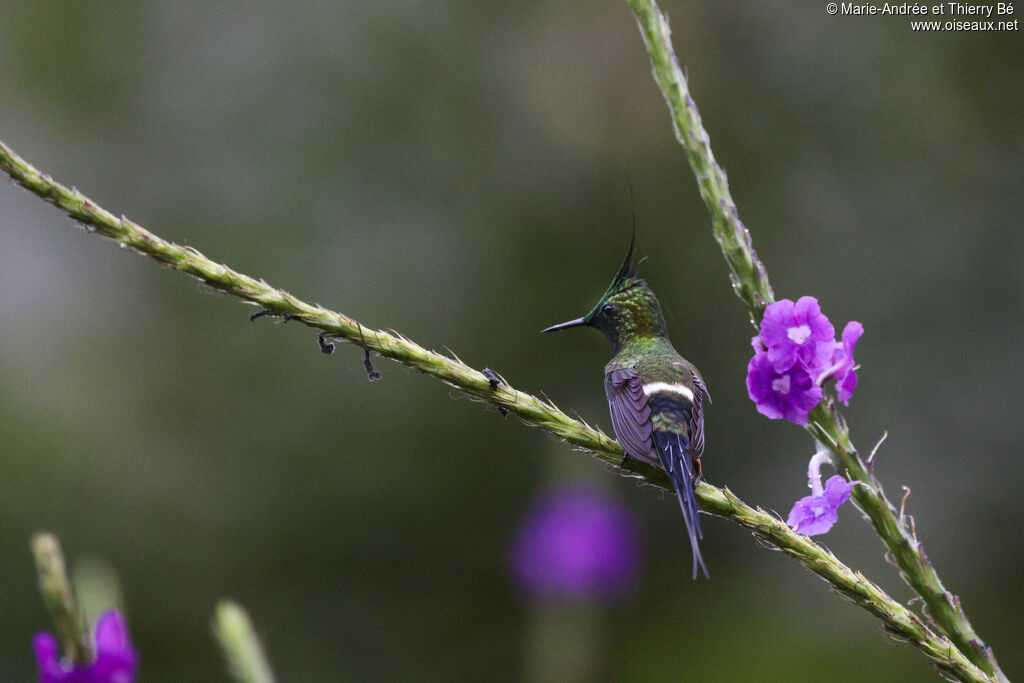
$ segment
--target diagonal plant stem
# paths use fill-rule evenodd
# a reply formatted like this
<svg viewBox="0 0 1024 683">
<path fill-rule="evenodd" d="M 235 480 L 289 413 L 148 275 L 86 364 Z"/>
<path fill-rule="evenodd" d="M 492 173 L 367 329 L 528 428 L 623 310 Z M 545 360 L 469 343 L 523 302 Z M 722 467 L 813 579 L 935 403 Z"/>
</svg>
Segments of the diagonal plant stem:
<svg viewBox="0 0 1024 683">
<path fill-rule="evenodd" d="M 726 173 L 716 161 L 711 149 L 709 136 L 703 127 L 698 109 L 689 92 L 687 83 L 672 48 L 668 23 L 653 0 L 628 0 L 635 14 L 653 66 L 653 73 L 670 109 L 676 137 L 687 153 L 688 160 L 697 180 L 700 194 L 711 214 L 714 236 L 721 248 L 730 271 L 730 278 L 734 291 L 744 302 L 750 311 L 754 325 L 758 326 L 765 306 L 775 300 L 764 266 L 753 249 L 750 234 L 739 218 L 736 206 L 730 194 Z"/>
<path fill-rule="evenodd" d="M 628 458 L 623 468 L 624 451 L 618 443 L 582 421 L 571 418 L 549 401 L 511 387 L 490 370 L 487 375 L 463 363 L 460 359 L 425 349 L 396 331 L 373 330 L 342 314 L 304 302 L 282 290 L 214 262 L 195 249 L 168 242 L 124 217 L 115 217 L 76 190 L 65 187 L 36 170 L 0 140 L 0 169 L 29 191 L 54 204 L 88 229 L 132 248 L 176 270 L 187 273 L 217 289 L 257 305 L 270 312 L 321 330 L 329 337 L 360 345 L 416 370 L 434 376 L 472 398 L 488 402 L 610 464 L 623 475 L 636 477 L 661 489 L 672 490 L 665 472 Z M 744 503 L 730 491 L 700 482 L 695 490 L 702 510 L 731 520 L 751 530 L 763 545 L 787 554 L 830 583 L 836 591 L 880 619 L 889 635 L 914 645 L 935 662 L 939 669 L 961 680 L 973 682 L 992 681 L 983 670 L 970 661 L 947 637 L 934 631 L 917 616 L 861 574 L 844 565 L 827 549 L 796 533 L 775 516 Z"/>
<path fill-rule="evenodd" d="M 729 267 L 734 290 L 747 306 L 754 326 L 758 327 L 766 304 L 774 300 L 765 268 L 753 249 L 749 232 L 738 218 L 736 206 L 730 194 L 725 173 L 715 160 L 707 133 L 673 49 L 668 22 L 653 0 L 629 0 L 653 66 L 654 77 L 668 104 L 676 136 L 684 148 L 704 201 L 711 215 L 714 233 Z M 830 448 L 850 477 L 868 484 L 853 488 L 853 499 L 867 516 L 898 565 L 902 577 L 924 600 L 928 614 L 970 660 L 998 681 L 1007 681 L 991 649 L 986 647 L 971 625 L 958 599 L 945 589 L 913 531 L 907 528 L 875 476 L 871 465 L 863 462 L 851 441 L 846 423 L 833 400 L 827 399 L 811 413 L 807 428 L 810 434 Z"/>
<path fill-rule="evenodd" d="M 361 346 L 416 370 L 436 377 L 472 398 L 489 402 L 514 414 L 532 426 L 537 426 L 594 454 L 600 459 L 617 467 L 622 466 L 624 453 L 618 443 L 601 432 L 569 416 L 549 401 L 515 389 L 499 380 L 494 387 L 490 378 L 457 358 L 426 349 L 393 330 L 375 330 L 345 315 L 301 300 L 282 290 L 211 260 L 194 248 L 166 241 L 123 216 L 116 217 L 73 188 L 69 189 L 36 170 L 0 140 L 0 168 L 25 188 L 61 209 L 88 231 L 98 233 L 150 257 L 176 270 L 192 275 L 209 286 L 257 305 L 267 312 L 322 330 L 326 336 Z M 623 469 L 671 491 L 669 480 L 662 471 L 629 458 Z"/>
</svg>

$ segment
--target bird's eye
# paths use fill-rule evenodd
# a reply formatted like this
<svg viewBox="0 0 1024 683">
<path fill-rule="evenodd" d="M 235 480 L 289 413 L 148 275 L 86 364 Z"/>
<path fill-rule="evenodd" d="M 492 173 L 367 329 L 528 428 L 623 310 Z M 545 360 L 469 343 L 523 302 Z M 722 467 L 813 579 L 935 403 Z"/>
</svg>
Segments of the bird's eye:
<svg viewBox="0 0 1024 683">
<path fill-rule="evenodd" d="M 602 309 L 604 313 L 608 314 L 612 314 L 616 311 L 616 307 L 612 304 L 609 303 L 604 305 Z"/>
</svg>

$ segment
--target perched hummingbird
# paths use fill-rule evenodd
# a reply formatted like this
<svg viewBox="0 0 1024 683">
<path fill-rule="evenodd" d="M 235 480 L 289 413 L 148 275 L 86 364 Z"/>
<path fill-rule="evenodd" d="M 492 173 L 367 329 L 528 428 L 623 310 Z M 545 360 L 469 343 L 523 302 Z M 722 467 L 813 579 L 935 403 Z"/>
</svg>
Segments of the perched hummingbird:
<svg viewBox="0 0 1024 683">
<path fill-rule="evenodd" d="M 584 317 L 549 327 L 543 333 L 584 325 L 598 328 L 611 341 L 614 355 L 605 367 L 605 389 L 615 433 L 627 456 L 663 468 L 671 479 L 681 506 L 693 553 L 693 579 L 697 578 L 698 568 L 709 576 L 698 545 L 702 536 L 693 483 L 701 477 L 701 459 L 704 447 L 703 402 L 710 397 L 698 370 L 675 350 L 669 339 L 659 302 L 645 281 L 637 277 L 638 264 L 633 261 L 635 228 L 629 251 L 613 282 L 592 310 Z"/>
</svg>

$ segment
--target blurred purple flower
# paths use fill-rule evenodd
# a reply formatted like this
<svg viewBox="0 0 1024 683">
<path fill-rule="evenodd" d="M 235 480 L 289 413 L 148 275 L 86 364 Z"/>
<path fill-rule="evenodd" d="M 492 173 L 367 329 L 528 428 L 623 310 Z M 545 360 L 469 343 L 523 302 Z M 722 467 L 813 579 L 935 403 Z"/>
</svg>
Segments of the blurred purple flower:
<svg viewBox="0 0 1024 683">
<path fill-rule="evenodd" d="M 32 640 L 39 671 L 38 683 L 133 683 L 138 654 L 132 649 L 125 619 L 120 613 L 110 609 L 99 616 L 94 629 L 94 641 L 95 657 L 92 663 L 82 667 L 73 666 L 60 660 L 58 642 L 51 632 L 38 632 Z"/>
<path fill-rule="evenodd" d="M 578 484 L 550 489 L 535 500 L 510 544 L 509 561 L 513 575 L 525 593 L 536 599 L 582 601 L 598 599 L 612 601 L 626 597 L 634 586 L 643 562 L 643 551 L 638 524 L 629 510 L 618 501 L 599 489 Z"/>
<path fill-rule="evenodd" d="M 798 361 L 807 369 L 813 372 L 826 366 L 830 363 L 836 343 L 834 339 L 834 327 L 827 317 L 822 313 L 818 302 L 814 297 L 804 296 L 795 303 L 787 299 L 777 301 L 766 307 L 761 325 L 760 337 L 767 349 L 768 359 L 776 370 L 781 373 L 794 366 Z"/>
<path fill-rule="evenodd" d="M 842 334 L 842 343 L 836 345 L 831 362 L 831 366 L 825 370 L 817 380 L 819 385 L 829 377 L 835 377 L 837 397 L 844 405 L 848 405 L 857 384 L 857 375 L 855 371 L 854 349 L 857 342 L 864 332 L 862 324 L 856 321 L 850 321 L 846 326 Z"/>
<path fill-rule="evenodd" d="M 760 413 L 771 419 L 785 419 L 800 425 L 806 425 L 809 413 L 822 399 L 822 388 L 814 382 L 807 370 L 798 364 L 782 372 L 777 372 L 769 359 L 768 353 L 762 350 L 757 352 L 748 364 L 747 387 L 749 396 Z"/>
<path fill-rule="evenodd" d="M 822 463 L 831 461 L 828 451 L 821 451 L 811 459 L 808 471 L 808 478 L 813 494 L 802 498 L 794 504 L 786 523 L 797 532 L 809 536 L 823 534 L 830 530 L 837 521 L 838 508 L 850 498 L 852 489 L 860 481 L 848 481 L 839 475 L 831 476 L 822 488 L 820 469 Z"/>
</svg>

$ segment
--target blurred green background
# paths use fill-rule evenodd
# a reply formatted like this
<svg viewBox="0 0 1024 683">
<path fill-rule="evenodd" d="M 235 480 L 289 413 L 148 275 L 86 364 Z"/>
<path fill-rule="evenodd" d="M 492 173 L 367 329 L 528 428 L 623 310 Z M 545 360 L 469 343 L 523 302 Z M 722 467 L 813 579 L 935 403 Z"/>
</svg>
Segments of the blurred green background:
<svg viewBox="0 0 1024 683">
<path fill-rule="evenodd" d="M 599 613 L 597 677 L 607 680 L 770 681 L 937 681 L 924 656 L 885 638 L 878 624 L 795 563 L 759 548 L 746 530 L 718 519 L 704 521 L 710 582 L 691 583 L 689 549 L 675 501 L 622 479 L 543 434 L 452 395 L 446 386 L 378 359 L 384 379 L 369 385 L 356 348 L 324 357 L 306 327 L 245 320 L 253 310 L 76 228 L 57 211 L 6 181 L 0 191 L 0 681 L 32 681 L 31 634 L 50 625 L 35 588 L 27 538 L 38 528 L 57 532 L 70 559 L 99 556 L 117 570 L 145 681 L 218 681 L 227 678 L 208 629 L 216 599 L 229 596 L 248 607 L 281 680 L 513 680 L 523 676 L 539 620 L 508 579 L 506 542 L 539 486 L 554 477 L 596 477 L 640 515 L 649 555 L 642 585 L 630 603 Z M 715 401 L 707 412 L 706 476 L 748 501 L 784 513 L 806 490 L 804 471 L 813 446 L 801 429 L 757 415 L 743 388 L 751 331 L 727 274 L 628 8 L 624 2 L 77 2 L 5 0 L 0 28 L 0 138 L 45 172 L 162 235 L 374 327 L 393 327 L 428 347 L 444 347 L 609 429 L 601 381 L 608 344 L 593 330 L 540 338 L 537 330 L 588 311 L 615 272 L 629 237 L 631 179 L 648 279 L 661 297 L 676 346 L 702 369 Z M 718 3 L 666 1 L 678 52 L 738 205 L 779 297 L 817 296 L 836 326 L 862 321 L 860 388 L 846 413 L 861 451 L 890 431 L 876 464 L 891 497 L 911 486 L 908 505 L 928 553 L 1011 678 L 1024 674 L 1022 485 L 1024 289 L 1022 211 L 1024 60 L 1019 33 L 913 33 L 906 18 L 829 17 L 822 3 Z M 868 527 L 849 506 L 824 542 L 904 602 L 911 597 Z M 554 649 L 576 636 L 555 628 L 544 637 Z"/>
</svg>

